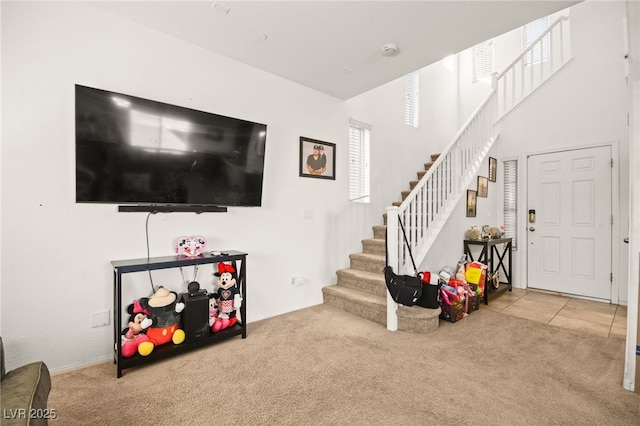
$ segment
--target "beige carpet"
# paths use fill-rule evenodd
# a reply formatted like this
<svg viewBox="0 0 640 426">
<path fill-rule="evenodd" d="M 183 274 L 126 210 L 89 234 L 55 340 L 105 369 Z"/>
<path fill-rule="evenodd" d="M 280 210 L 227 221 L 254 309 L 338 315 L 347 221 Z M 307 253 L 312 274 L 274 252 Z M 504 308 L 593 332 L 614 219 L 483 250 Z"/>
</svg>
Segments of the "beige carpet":
<svg viewBox="0 0 640 426">
<path fill-rule="evenodd" d="M 53 376 L 49 407 L 57 410 L 58 418 L 49 424 L 58 425 L 361 425 L 640 425 L 640 395 L 622 389 L 624 341 L 593 336 L 481 309 L 456 324 L 442 323 L 436 332 L 426 335 L 387 331 L 383 326 L 345 313 L 326 305 L 319 306 L 248 324 L 248 338 L 236 337 L 228 341 L 149 365 L 125 370 L 122 378 L 116 380 L 114 363 L 107 363 Z"/>
</svg>

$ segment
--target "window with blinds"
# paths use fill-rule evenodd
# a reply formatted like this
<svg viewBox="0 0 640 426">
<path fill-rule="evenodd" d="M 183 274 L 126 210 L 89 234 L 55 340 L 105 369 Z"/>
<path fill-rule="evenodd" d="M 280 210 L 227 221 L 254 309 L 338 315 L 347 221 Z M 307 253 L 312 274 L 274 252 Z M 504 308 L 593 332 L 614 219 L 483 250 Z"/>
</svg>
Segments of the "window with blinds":
<svg viewBox="0 0 640 426">
<path fill-rule="evenodd" d="M 349 127 L 349 200 L 355 202 L 366 203 L 370 203 L 370 132 L 371 126 L 351 119 Z"/>
<path fill-rule="evenodd" d="M 503 162 L 504 180 L 504 189 L 503 210 L 505 230 L 505 237 L 511 237 L 513 250 L 517 248 L 517 218 L 518 214 L 517 209 L 517 172 L 518 164 L 517 160 L 507 160 Z"/>
<path fill-rule="evenodd" d="M 549 28 L 549 17 L 547 16 L 529 23 L 522 27 L 521 36 L 522 52 L 526 49 L 543 33 Z M 549 59 L 549 33 L 542 39 L 542 50 L 537 46 L 532 49 L 524 58 L 526 66 L 544 61 Z"/>
<path fill-rule="evenodd" d="M 419 124 L 418 118 L 419 110 L 419 76 L 417 72 L 414 72 L 409 74 L 405 75 L 405 124 L 418 128 Z"/>
<path fill-rule="evenodd" d="M 473 81 L 474 83 L 482 81 L 491 81 L 494 70 L 494 44 L 493 40 L 489 40 L 475 45 L 473 49 Z"/>
</svg>

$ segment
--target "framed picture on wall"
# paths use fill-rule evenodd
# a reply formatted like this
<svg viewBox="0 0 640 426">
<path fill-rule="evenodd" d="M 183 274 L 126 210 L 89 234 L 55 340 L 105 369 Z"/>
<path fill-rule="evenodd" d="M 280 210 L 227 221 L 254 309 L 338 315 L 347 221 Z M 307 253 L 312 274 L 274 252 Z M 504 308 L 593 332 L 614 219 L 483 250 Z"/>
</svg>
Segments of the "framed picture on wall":
<svg viewBox="0 0 640 426">
<path fill-rule="evenodd" d="M 336 145 L 332 143 L 317 140 L 304 137 L 300 137 L 300 148 L 299 171 L 299 176 L 335 180 Z"/>
<path fill-rule="evenodd" d="M 480 197 L 486 198 L 488 195 L 488 178 L 483 176 L 478 176 L 477 189 L 477 196 Z"/>
<path fill-rule="evenodd" d="M 489 157 L 489 181 L 494 182 L 496 182 L 497 168 L 497 159 L 492 157 Z"/>
<path fill-rule="evenodd" d="M 477 194 L 478 193 L 474 190 L 467 190 L 466 216 L 467 217 L 476 217 Z"/>
</svg>

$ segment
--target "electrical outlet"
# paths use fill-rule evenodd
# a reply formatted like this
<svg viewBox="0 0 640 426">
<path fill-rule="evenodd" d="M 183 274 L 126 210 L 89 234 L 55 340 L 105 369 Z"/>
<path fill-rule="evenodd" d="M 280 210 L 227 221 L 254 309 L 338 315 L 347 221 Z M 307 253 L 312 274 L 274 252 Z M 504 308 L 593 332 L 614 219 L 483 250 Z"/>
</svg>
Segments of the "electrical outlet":
<svg viewBox="0 0 640 426">
<path fill-rule="evenodd" d="M 302 212 L 302 218 L 305 219 L 313 219 L 314 215 L 314 213 L 313 209 L 308 208 L 304 208 Z"/>
<path fill-rule="evenodd" d="M 92 328 L 110 325 L 110 310 L 101 311 L 93 312 L 90 317 L 90 323 Z"/>
<path fill-rule="evenodd" d="M 305 283 L 305 278 L 301 277 L 292 277 L 291 280 L 291 284 L 295 286 L 299 286 Z"/>
</svg>

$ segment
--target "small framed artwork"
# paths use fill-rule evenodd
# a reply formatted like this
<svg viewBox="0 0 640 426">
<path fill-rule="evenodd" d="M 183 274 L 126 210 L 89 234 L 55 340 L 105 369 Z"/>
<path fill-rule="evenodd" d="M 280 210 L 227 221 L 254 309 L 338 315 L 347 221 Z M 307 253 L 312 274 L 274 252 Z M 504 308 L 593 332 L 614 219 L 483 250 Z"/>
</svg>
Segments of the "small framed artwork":
<svg viewBox="0 0 640 426">
<path fill-rule="evenodd" d="M 497 166 L 497 159 L 492 157 L 489 157 L 489 181 L 492 182 L 496 182 Z"/>
<path fill-rule="evenodd" d="M 332 143 L 317 140 L 304 137 L 300 137 L 300 143 L 299 176 L 335 180 L 336 145 Z"/>
<path fill-rule="evenodd" d="M 467 190 L 466 216 L 467 217 L 476 217 L 477 194 L 478 193 L 474 190 Z"/>
<path fill-rule="evenodd" d="M 483 176 L 478 176 L 477 189 L 477 196 L 480 197 L 486 198 L 488 195 L 488 178 Z"/>
</svg>

